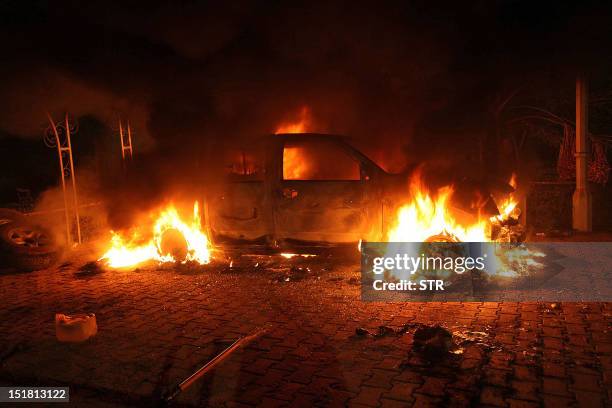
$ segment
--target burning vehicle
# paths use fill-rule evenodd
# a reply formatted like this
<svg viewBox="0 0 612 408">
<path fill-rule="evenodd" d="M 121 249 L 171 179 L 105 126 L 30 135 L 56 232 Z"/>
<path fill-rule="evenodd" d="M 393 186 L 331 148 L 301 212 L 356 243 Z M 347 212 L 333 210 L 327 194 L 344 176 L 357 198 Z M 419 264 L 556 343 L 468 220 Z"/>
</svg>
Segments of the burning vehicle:
<svg viewBox="0 0 612 408">
<path fill-rule="evenodd" d="M 262 139 L 252 147 L 230 150 L 227 156 L 226 180 L 219 193 L 208 198 L 211 231 L 216 235 L 237 239 L 253 240 L 265 237 L 271 240 L 292 240 L 306 242 L 344 243 L 365 240 L 406 240 L 423 241 L 441 234 L 456 240 L 488 240 L 487 223 L 491 217 L 502 217 L 488 188 L 483 188 L 467 178 L 449 178 L 449 183 L 433 198 L 421 180 L 418 169 L 411 169 L 399 174 L 390 174 L 340 136 L 309 133 L 278 134 Z M 500 182 L 501 190 L 509 194 L 515 188 Z M 454 189 L 462 193 L 454 195 Z"/>
<path fill-rule="evenodd" d="M 339 135 L 311 133 L 280 133 L 258 139 L 249 146 L 225 146 L 214 149 L 216 157 L 209 157 L 207 161 L 217 164 L 217 170 L 203 182 L 208 187 L 202 201 L 194 203 L 192 220 L 185 220 L 172 204 L 157 211 L 150 222 L 152 234 L 136 229 L 124 234 L 113 232 L 111 246 L 101 258 L 114 267 L 130 266 L 147 260 L 210 263 L 212 242 L 259 243 L 275 247 L 286 245 L 331 245 L 354 244 L 364 241 L 388 241 L 417 242 L 422 241 L 479 242 L 499 239 L 499 228 L 510 219 L 517 221 L 516 201 L 512 196 L 515 184 L 498 183 L 497 189 L 505 193 L 500 212 L 489 189 L 468 178 L 455 178 L 432 193 L 421 178 L 419 168 L 396 174 L 388 173 Z"/>
</svg>

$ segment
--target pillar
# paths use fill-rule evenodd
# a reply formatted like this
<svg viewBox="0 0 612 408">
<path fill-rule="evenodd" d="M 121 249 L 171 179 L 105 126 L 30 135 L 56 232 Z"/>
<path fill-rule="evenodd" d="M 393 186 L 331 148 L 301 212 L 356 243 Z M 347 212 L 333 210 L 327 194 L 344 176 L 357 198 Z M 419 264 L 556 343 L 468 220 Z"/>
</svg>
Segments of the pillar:
<svg viewBox="0 0 612 408">
<path fill-rule="evenodd" d="M 588 85 L 585 77 L 579 76 L 576 81 L 576 152 L 575 156 L 576 164 L 576 186 L 573 195 L 573 218 L 572 225 L 575 230 L 587 232 L 592 230 L 592 201 L 588 183 L 588 146 L 587 142 L 588 132 Z"/>
</svg>

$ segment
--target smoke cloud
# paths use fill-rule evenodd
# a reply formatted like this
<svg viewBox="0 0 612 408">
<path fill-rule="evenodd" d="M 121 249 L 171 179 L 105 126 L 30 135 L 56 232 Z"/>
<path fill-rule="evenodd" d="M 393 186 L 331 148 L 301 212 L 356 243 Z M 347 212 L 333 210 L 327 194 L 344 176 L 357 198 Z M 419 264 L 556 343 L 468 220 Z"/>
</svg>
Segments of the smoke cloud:
<svg viewBox="0 0 612 408">
<path fill-rule="evenodd" d="M 312 111 L 314 131 L 351 135 L 356 145 L 392 171 L 423 160 L 450 159 L 469 155 L 475 140 L 489 131 L 496 102 L 553 71 L 570 78 L 579 67 L 595 71 L 611 64 L 600 55 L 610 30 L 603 11 L 587 5 L 567 5 L 512 1 L 462 3 L 392 2 L 376 9 L 358 2 L 234 2 L 212 5 L 201 2 L 147 2 L 146 8 L 127 2 L 57 2 L 3 2 L 0 6 L 0 42 L 6 59 L 0 68 L 0 98 L 6 102 L 0 113 L 0 134 L 37 139 L 46 125 L 45 110 L 59 118 L 66 110 L 77 117 L 93 117 L 105 127 L 98 137 L 116 145 L 107 151 L 118 155 L 116 130 L 118 117 L 129 118 L 135 133 L 135 149 L 142 157 L 142 171 L 149 181 L 133 177 L 140 190 L 166 188 L 179 172 L 188 170 L 208 141 L 216 139 L 243 140 L 273 132 L 279 124 L 296 116 L 305 105 Z M 102 180 L 101 185 L 112 185 L 114 180 Z M 93 137 L 82 130 L 80 139 Z"/>
</svg>

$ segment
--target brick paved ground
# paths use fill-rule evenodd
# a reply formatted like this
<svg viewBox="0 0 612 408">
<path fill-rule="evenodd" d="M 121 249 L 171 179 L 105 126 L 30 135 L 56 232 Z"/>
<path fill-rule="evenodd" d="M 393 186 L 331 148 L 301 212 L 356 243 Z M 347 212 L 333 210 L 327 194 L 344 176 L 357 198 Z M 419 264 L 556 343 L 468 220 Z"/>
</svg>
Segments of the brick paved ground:
<svg viewBox="0 0 612 408">
<path fill-rule="evenodd" d="M 0 274 L 0 381 L 4 384 L 70 385 L 74 401 L 87 406 L 152 406 L 161 394 L 223 348 L 222 339 L 233 339 L 264 324 L 272 325 L 269 333 L 239 352 L 181 396 L 177 405 L 222 406 L 462 406 L 475 405 L 517 407 L 610 406 L 612 399 L 612 339 L 609 333 L 611 305 L 564 303 L 558 308 L 536 303 L 365 303 L 359 302 L 358 263 L 330 259 L 285 261 L 262 268 L 206 268 L 198 270 L 153 267 L 127 271 L 77 272 L 89 258 L 76 255 L 61 267 L 27 274 Z M 400 326 L 408 322 L 440 323 L 464 338 L 477 332 L 482 341 L 467 345 L 461 353 L 430 364 L 412 351 L 412 334 L 379 338 L 355 336 L 357 327 L 375 329 L 381 325 Z M 69 345 L 54 340 L 54 313 L 95 312 L 98 318 L 99 334 L 86 343 Z M 291 262 L 310 262 L 311 272 L 304 280 L 285 282 L 283 272 Z"/>
</svg>

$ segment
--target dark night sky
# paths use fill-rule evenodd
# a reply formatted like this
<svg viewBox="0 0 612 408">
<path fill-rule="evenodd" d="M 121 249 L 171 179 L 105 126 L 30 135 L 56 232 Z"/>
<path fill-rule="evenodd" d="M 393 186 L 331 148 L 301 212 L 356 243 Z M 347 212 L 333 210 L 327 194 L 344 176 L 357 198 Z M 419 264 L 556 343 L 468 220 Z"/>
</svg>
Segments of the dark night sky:
<svg viewBox="0 0 612 408">
<path fill-rule="evenodd" d="M 374 9 L 372 2 L 229 2 L 225 5 L 191 1 L 162 2 L 56 1 L 1 1 L 0 6 L 0 42 L 4 61 L 0 66 L 0 94 L 5 106 L 0 112 L 0 134 L 39 143 L 47 110 L 58 117 L 66 110 L 79 117 L 86 116 L 99 125 L 97 130 L 80 129 L 81 144 L 95 150 L 95 143 L 84 139 L 111 134 L 118 114 L 130 118 L 138 135 L 138 143 L 168 155 L 182 144 L 191 152 L 194 144 L 212 138 L 243 138 L 273 132 L 278 123 L 295 115 L 302 106 L 310 106 L 314 120 L 313 130 L 346 134 L 375 147 L 411 145 L 417 150 L 421 140 L 447 145 L 454 132 L 479 133 L 496 101 L 519 86 L 532 90 L 542 81 L 555 77 L 572 93 L 572 79 L 578 66 L 596 76 L 610 71 L 610 44 L 612 21 L 609 10 L 598 3 L 574 2 L 492 1 L 458 2 L 379 2 Z"/>
</svg>

